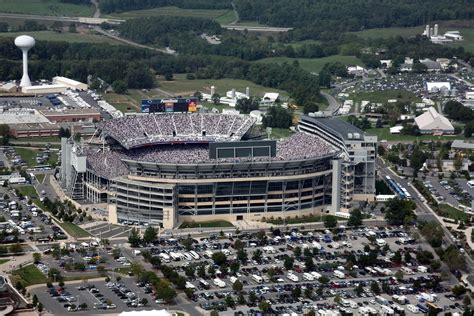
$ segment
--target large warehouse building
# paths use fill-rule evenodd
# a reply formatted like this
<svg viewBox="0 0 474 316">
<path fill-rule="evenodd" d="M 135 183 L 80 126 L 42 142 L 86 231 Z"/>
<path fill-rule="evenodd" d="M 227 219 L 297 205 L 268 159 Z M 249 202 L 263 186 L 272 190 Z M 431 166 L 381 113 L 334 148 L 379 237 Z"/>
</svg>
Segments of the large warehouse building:
<svg viewBox="0 0 474 316">
<path fill-rule="evenodd" d="M 155 113 L 126 117 L 99 123 L 97 133 L 104 142 L 100 145 L 78 145 L 67 139 L 62 140 L 62 183 L 68 197 L 92 203 L 106 203 L 110 222 L 141 224 L 148 223 L 166 228 L 174 228 L 184 221 L 204 221 L 220 219 L 229 221 L 244 220 L 260 220 L 265 217 L 290 217 L 320 213 L 341 214 L 342 166 L 346 158 L 339 147 L 316 135 L 300 131 L 281 141 L 248 139 L 256 119 L 246 115 L 199 113 Z M 373 189 L 364 182 L 364 194 L 373 193 Z M 369 170 L 365 169 L 369 180 Z M 342 211 L 348 212 L 349 206 Z"/>
</svg>

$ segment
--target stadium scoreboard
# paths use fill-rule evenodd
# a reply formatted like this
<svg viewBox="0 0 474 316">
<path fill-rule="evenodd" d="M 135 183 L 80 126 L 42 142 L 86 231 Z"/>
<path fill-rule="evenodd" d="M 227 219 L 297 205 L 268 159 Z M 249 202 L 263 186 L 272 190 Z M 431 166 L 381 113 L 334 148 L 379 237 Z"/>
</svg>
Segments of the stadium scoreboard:
<svg viewBox="0 0 474 316">
<path fill-rule="evenodd" d="M 146 100 L 142 100 L 141 105 L 141 113 L 148 113 L 167 112 L 171 113 L 176 112 L 197 112 L 197 103 L 198 105 L 197 99 L 193 98 L 175 98 L 173 99 L 160 99 Z"/>
<path fill-rule="evenodd" d="M 212 159 L 239 158 L 243 158 L 266 157 L 270 158 L 276 156 L 276 141 L 272 140 L 264 140 L 260 141 L 251 141 L 229 142 L 214 142 L 209 143 L 209 157 Z"/>
</svg>

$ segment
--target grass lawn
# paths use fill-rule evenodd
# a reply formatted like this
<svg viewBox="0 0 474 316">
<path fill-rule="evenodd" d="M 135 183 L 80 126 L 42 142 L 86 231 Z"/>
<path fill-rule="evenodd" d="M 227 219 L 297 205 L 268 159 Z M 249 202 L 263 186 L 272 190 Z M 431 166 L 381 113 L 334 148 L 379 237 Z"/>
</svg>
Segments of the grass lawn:
<svg viewBox="0 0 474 316">
<path fill-rule="evenodd" d="M 55 136 L 52 136 L 48 137 L 38 137 L 18 138 L 14 138 L 10 140 L 10 141 L 14 143 L 18 142 L 29 143 L 36 143 L 34 142 L 43 143 L 47 143 L 60 142 L 60 138 Z"/>
<path fill-rule="evenodd" d="M 207 19 L 217 19 L 225 15 L 229 12 L 234 12 L 231 10 L 216 10 L 194 9 L 184 9 L 173 6 L 167 6 L 163 7 L 156 8 L 150 9 L 129 11 L 107 15 L 104 17 L 111 17 L 119 19 L 123 19 L 140 17 L 161 16 L 167 16 L 190 17 L 195 17 Z"/>
<path fill-rule="evenodd" d="M 13 272 L 13 276 L 17 278 L 21 281 L 24 286 L 27 286 L 37 284 L 45 283 L 47 282 L 47 278 L 35 265 L 31 264 L 30 264 L 14 271 Z"/>
<path fill-rule="evenodd" d="M 438 136 L 426 135 L 416 136 L 406 135 L 394 134 L 390 134 L 389 127 L 385 128 L 372 128 L 365 131 L 369 134 L 378 136 L 379 141 L 383 140 L 390 141 L 413 141 L 417 140 L 422 141 L 422 140 L 427 141 L 452 141 L 455 139 L 464 139 L 464 136 L 460 135 L 450 136 Z"/>
<path fill-rule="evenodd" d="M 38 195 L 36 189 L 31 185 L 23 185 L 25 186 L 20 186 L 16 187 L 23 196 L 27 196 L 31 198 L 31 197 L 36 196 Z"/>
<path fill-rule="evenodd" d="M 318 73 L 323 68 L 326 63 L 340 62 L 346 65 L 357 65 L 364 66 L 363 62 L 359 59 L 357 57 L 351 56 L 333 55 L 335 56 L 331 56 L 320 58 L 300 58 L 278 57 L 273 57 L 262 59 L 255 62 L 276 63 L 280 64 L 286 62 L 290 64 L 297 60 L 299 63 L 300 67 L 310 72 Z"/>
<path fill-rule="evenodd" d="M 10 259 L 0 259 L 0 265 L 6 263 L 10 261 Z"/>
<path fill-rule="evenodd" d="M 199 222 L 200 223 L 194 222 L 185 222 L 179 227 L 180 229 L 187 228 L 200 228 L 223 227 L 234 227 L 230 222 L 221 220 L 215 220 L 217 221 Z"/>
<path fill-rule="evenodd" d="M 442 21 L 438 23 L 439 25 L 439 33 L 443 34 L 447 31 L 451 31 L 458 30 L 464 38 L 464 41 L 458 42 L 454 42 L 447 44 L 447 46 L 458 47 L 463 46 L 467 51 L 474 52 L 474 29 L 469 26 L 469 22 L 464 21 Z M 365 39 L 386 38 L 399 36 L 404 37 L 412 37 L 423 32 L 426 26 L 422 25 L 423 26 L 400 28 L 401 27 L 387 28 L 379 28 L 350 33 Z M 435 23 L 431 23 L 432 26 Z"/>
<path fill-rule="evenodd" d="M 38 151 L 38 150 L 27 148 L 15 148 L 16 153 L 21 156 L 23 160 L 27 163 L 28 166 L 33 166 L 37 164 L 36 161 L 36 154 Z"/>
<path fill-rule="evenodd" d="M 460 220 L 465 221 L 469 220 L 470 216 L 465 213 L 464 212 L 453 207 L 447 204 L 439 204 L 439 208 L 441 212 L 439 215 L 450 218 L 456 220 Z"/>
<path fill-rule="evenodd" d="M 386 103 L 390 99 L 396 99 L 401 102 L 421 102 L 421 99 L 412 92 L 403 90 L 383 90 L 385 91 L 365 92 L 360 92 L 355 94 L 351 94 L 349 98 L 350 99 L 354 100 L 354 102 L 369 101 L 376 103 Z"/>
<path fill-rule="evenodd" d="M 307 216 L 297 217 L 282 219 L 284 218 L 268 218 L 262 221 L 276 225 L 293 224 L 303 223 L 308 222 L 321 222 L 322 220 L 322 216 L 318 215 L 311 215 Z"/>
<path fill-rule="evenodd" d="M 43 183 L 43 182 L 45 178 L 45 174 L 35 174 L 35 176 L 37 180 L 39 183 Z"/>
<path fill-rule="evenodd" d="M 36 161 L 36 154 L 40 151 L 36 149 L 25 148 L 21 148 L 17 147 L 16 149 L 15 147 L 16 153 L 20 155 L 25 162 L 26 162 L 27 166 L 34 166 L 39 164 Z M 53 164 L 57 162 L 58 160 L 58 152 L 54 151 L 52 151 L 50 157 L 46 162 L 46 164 Z"/>
<path fill-rule="evenodd" d="M 115 45 L 123 45 L 124 43 L 114 40 L 102 35 L 87 33 L 76 33 L 47 31 L 35 31 L 33 32 L 8 32 L 0 33 L 0 37 L 8 37 L 14 38 L 20 35 L 26 34 L 31 36 L 40 41 L 68 42 L 71 43 L 107 43 Z"/>
<path fill-rule="evenodd" d="M 217 104 L 206 102 L 201 102 L 201 105 L 206 108 L 210 109 L 215 108 L 221 112 L 225 109 L 234 109 L 234 108 L 228 105 L 224 104 Z"/>
<path fill-rule="evenodd" d="M 214 19 L 214 20 L 222 25 L 226 25 L 232 23 L 236 18 L 235 14 L 234 14 L 233 10 L 228 10 L 223 14 L 215 18 Z"/>
<path fill-rule="evenodd" d="M 91 236 L 91 234 L 77 225 L 72 223 L 66 222 L 58 222 L 59 225 L 70 235 L 76 238 L 80 238 L 87 237 Z"/>
<path fill-rule="evenodd" d="M 289 129 L 279 128 L 272 128 L 271 138 L 274 139 L 286 138 L 287 137 L 292 133 Z"/>
<path fill-rule="evenodd" d="M 240 92 L 245 93 L 246 86 L 250 88 L 250 95 L 255 96 L 262 97 L 265 92 L 278 92 L 283 97 L 287 97 L 288 93 L 282 90 L 270 88 L 255 84 L 249 81 L 236 79 L 203 79 L 187 80 L 185 74 L 176 74 L 173 81 L 160 81 L 160 88 L 176 95 L 186 96 L 191 95 L 196 91 L 200 91 L 204 93 L 210 93 L 210 87 L 214 85 L 217 93 L 223 96 L 225 93 L 233 88 Z"/>
<path fill-rule="evenodd" d="M 153 98 L 153 96 L 147 95 L 143 95 L 139 94 L 136 90 L 129 90 L 127 94 L 123 94 L 109 93 L 103 95 L 104 99 L 116 108 L 124 113 L 129 112 L 139 112 L 141 108 L 139 108 L 142 99 Z"/>
<path fill-rule="evenodd" d="M 7 13 L 30 14 L 39 15 L 62 16 L 82 16 L 86 17 L 92 15 L 93 11 L 92 5 L 79 5 L 61 2 L 60 0 L 0 0 L 0 12 Z"/>
</svg>

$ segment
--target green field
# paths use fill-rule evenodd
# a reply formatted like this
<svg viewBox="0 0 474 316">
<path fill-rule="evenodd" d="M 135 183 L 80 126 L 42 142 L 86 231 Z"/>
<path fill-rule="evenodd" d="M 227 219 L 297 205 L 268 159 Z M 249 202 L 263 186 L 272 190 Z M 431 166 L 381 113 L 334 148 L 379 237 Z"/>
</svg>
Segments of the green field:
<svg viewBox="0 0 474 316">
<path fill-rule="evenodd" d="M 405 37 L 411 37 L 420 34 L 424 31 L 425 26 L 417 26 L 419 27 L 395 28 L 382 28 L 372 29 L 356 32 L 352 32 L 349 34 L 353 34 L 365 39 L 386 38 L 394 37 L 398 36 Z M 463 26 L 459 27 L 455 25 L 449 26 L 452 22 L 445 21 L 447 22 L 440 22 L 439 34 L 443 34 L 447 31 L 451 31 L 458 30 L 464 38 L 464 41 L 460 42 L 454 42 L 446 45 L 456 47 L 462 46 L 468 51 L 474 52 L 474 29 L 469 27 Z"/>
<path fill-rule="evenodd" d="M 30 264 L 14 271 L 13 271 L 12 275 L 24 285 L 22 286 L 29 286 L 31 285 L 44 283 L 47 281 L 47 277 L 34 265 Z"/>
<path fill-rule="evenodd" d="M 0 37 L 8 37 L 14 38 L 20 35 L 26 34 L 31 36 L 40 41 L 53 41 L 58 42 L 81 43 L 107 43 L 115 45 L 122 45 L 123 43 L 98 34 L 93 34 L 61 32 L 62 33 L 51 31 L 37 31 L 33 32 L 12 32 L 0 33 Z"/>
<path fill-rule="evenodd" d="M 17 142 L 30 143 L 28 142 L 33 143 L 37 142 L 40 143 L 45 143 L 60 142 L 60 138 L 55 136 L 52 136 L 48 137 L 36 137 L 20 138 L 18 139 L 14 138 L 10 139 L 10 142 L 16 143 Z"/>
<path fill-rule="evenodd" d="M 470 216 L 466 214 L 466 213 L 451 206 L 447 204 L 439 204 L 439 208 L 441 212 L 440 216 L 447 217 L 455 220 L 468 221 L 470 217 Z"/>
<path fill-rule="evenodd" d="M 92 235 L 91 234 L 80 227 L 79 226 L 69 222 L 58 222 L 58 223 L 67 233 L 73 237 L 78 238 L 90 237 Z"/>
<path fill-rule="evenodd" d="M 35 176 L 37 180 L 39 183 L 43 183 L 43 182 L 45 178 L 45 174 L 35 174 Z"/>
<path fill-rule="evenodd" d="M 36 161 L 36 154 L 40 151 L 36 149 L 24 148 L 16 147 L 15 150 L 22 158 L 30 168 L 32 166 L 39 165 Z M 56 152 L 51 152 L 50 158 L 45 162 L 48 164 L 52 164 L 57 163 L 58 157 L 58 153 Z"/>
<path fill-rule="evenodd" d="M 156 97 L 158 96 L 150 93 L 144 93 L 139 90 L 135 90 L 129 89 L 127 94 L 123 94 L 109 93 L 103 95 L 104 99 L 111 104 L 117 109 L 124 113 L 131 112 L 139 112 L 139 105 L 141 104 L 141 100 Z"/>
<path fill-rule="evenodd" d="M 385 128 L 371 128 L 365 131 L 369 134 L 378 136 L 379 141 L 383 140 L 390 141 L 401 141 L 399 142 L 408 141 L 448 141 L 452 141 L 455 139 L 464 139 L 464 136 L 460 135 L 446 136 L 438 136 L 426 135 L 416 136 L 396 134 L 390 134 L 389 127 Z"/>
<path fill-rule="evenodd" d="M 234 14 L 233 10 L 228 10 L 223 14 L 213 19 L 217 22 L 222 25 L 226 25 L 232 23 L 236 18 L 235 14 Z"/>
<path fill-rule="evenodd" d="M 180 229 L 187 228 L 203 228 L 222 227 L 234 227 L 230 222 L 221 220 L 215 220 L 217 221 L 199 222 L 201 223 L 193 222 L 185 222 L 179 227 Z"/>
<path fill-rule="evenodd" d="M 246 86 L 250 88 L 250 95 L 255 96 L 262 97 L 265 92 L 278 92 L 283 97 L 287 97 L 288 93 L 282 90 L 264 87 L 245 80 L 233 79 L 205 79 L 187 80 L 185 74 L 179 74 L 174 76 L 174 81 L 160 81 L 160 88 L 171 93 L 183 96 L 192 95 L 195 91 L 200 91 L 203 93 L 210 93 L 210 87 L 214 84 L 217 93 L 224 97 L 225 93 L 235 87 L 236 91 L 245 93 Z"/>
<path fill-rule="evenodd" d="M 364 66 L 362 61 L 356 57 L 352 56 L 347 56 L 335 55 L 333 56 L 329 56 L 327 57 L 310 59 L 306 58 L 299 58 L 277 57 L 272 57 L 259 60 L 256 62 L 272 63 L 276 63 L 280 64 L 286 62 L 291 65 L 296 59 L 299 63 L 300 67 L 310 72 L 318 73 L 323 68 L 326 63 L 340 62 L 346 65 L 357 65 Z"/>
<path fill-rule="evenodd" d="M 32 149 L 28 148 L 15 148 L 16 153 L 21 156 L 28 166 L 32 166 L 36 165 L 36 156 L 37 150 Z"/>
<path fill-rule="evenodd" d="M 20 186 L 16 187 L 23 196 L 27 196 L 31 198 L 31 197 L 35 197 L 38 195 L 36 189 L 31 185 L 26 185 L 24 186 Z"/>
<path fill-rule="evenodd" d="M 165 6 L 167 7 L 162 7 L 150 9 L 129 11 L 104 16 L 107 17 L 111 17 L 119 19 L 123 19 L 140 17 L 159 16 L 168 16 L 191 17 L 195 17 L 209 19 L 217 19 L 224 16 L 230 12 L 232 13 L 232 10 L 212 10 L 190 9 L 184 9 L 172 6 Z"/>
<path fill-rule="evenodd" d="M 280 128 L 272 128 L 271 137 L 272 139 L 276 139 L 285 138 L 289 136 L 292 132 L 288 129 Z"/>
<path fill-rule="evenodd" d="M 82 16 L 86 17 L 93 15 L 93 9 L 92 5 L 79 5 L 59 2 L 59 0 L 0 0 L 0 12 L 7 13 L 29 14 L 38 15 L 61 16 Z"/>
<path fill-rule="evenodd" d="M 354 102 L 369 101 L 375 103 L 386 103 L 390 99 L 395 99 L 401 102 L 411 102 L 409 103 L 418 102 L 422 100 L 413 93 L 409 91 L 401 90 L 383 90 L 385 91 L 365 92 L 360 92 L 355 94 L 351 94 L 349 98 L 350 99 L 354 100 Z"/>
</svg>

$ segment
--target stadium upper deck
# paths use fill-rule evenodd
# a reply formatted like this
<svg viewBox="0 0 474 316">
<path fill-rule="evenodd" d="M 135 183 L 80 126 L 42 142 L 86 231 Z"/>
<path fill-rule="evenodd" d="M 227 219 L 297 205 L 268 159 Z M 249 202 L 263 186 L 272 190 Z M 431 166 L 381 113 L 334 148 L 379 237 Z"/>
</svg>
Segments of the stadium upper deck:
<svg viewBox="0 0 474 316">
<path fill-rule="evenodd" d="M 173 143 L 205 143 L 217 141 L 238 141 L 244 136 L 256 121 L 256 119 L 249 116 L 241 115 L 232 115 L 208 113 L 165 113 L 161 114 L 152 114 L 132 116 L 128 116 L 118 119 L 102 122 L 98 124 L 98 128 L 101 132 L 103 136 L 113 138 L 122 145 L 125 149 L 130 149 L 152 144 Z"/>
<path fill-rule="evenodd" d="M 107 148 L 104 150 L 96 147 L 87 149 L 87 162 L 89 170 L 94 172 L 97 175 L 109 179 L 129 173 L 127 166 L 123 161 L 126 160 L 142 162 L 183 165 L 207 163 L 236 163 L 249 161 L 250 160 L 241 158 L 229 159 L 211 159 L 209 156 L 209 146 L 206 144 L 186 144 L 170 145 L 168 144 L 128 150 L 118 150 Z M 327 156 L 336 153 L 336 150 L 328 143 L 321 138 L 298 132 L 287 138 L 277 142 L 277 146 L 276 157 L 254 157 L 251 161 L 290 161 L 312 159 Z"/>
</svg>

